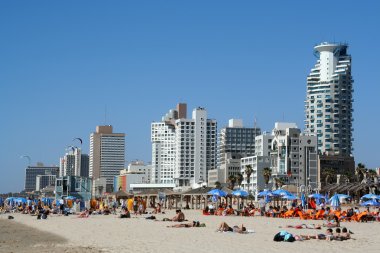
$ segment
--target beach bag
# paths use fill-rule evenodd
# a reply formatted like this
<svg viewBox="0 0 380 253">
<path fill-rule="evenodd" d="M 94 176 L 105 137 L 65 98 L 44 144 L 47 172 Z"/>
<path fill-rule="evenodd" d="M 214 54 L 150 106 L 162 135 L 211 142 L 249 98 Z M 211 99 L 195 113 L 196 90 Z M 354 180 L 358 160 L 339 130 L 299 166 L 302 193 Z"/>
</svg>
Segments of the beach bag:
<svg viewBox="0 0 380 253">
<path fill-rule="evenodd" d="M 291 234 L 289 233 L 285 235 L 284 240 L 284 241 L 289 242 L 294 242 L 295 241 L 295 237 Z"/>
<path fill-rule="evenodd" d="M 278 241 L 276 242 L 283 241 L 284 241 L 284 236 L 280 234 L 282 233 L 280 232 L 278 233 L 274 236 L 273 241 Z"/>
</svg>

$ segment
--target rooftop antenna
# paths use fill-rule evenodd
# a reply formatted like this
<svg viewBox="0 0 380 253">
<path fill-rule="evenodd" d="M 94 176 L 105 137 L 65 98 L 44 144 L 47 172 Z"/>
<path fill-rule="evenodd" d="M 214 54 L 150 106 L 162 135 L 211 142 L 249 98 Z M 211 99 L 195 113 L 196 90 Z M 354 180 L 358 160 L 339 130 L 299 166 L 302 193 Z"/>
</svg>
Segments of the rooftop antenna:
<svg viewBox="0 0 380 253">
<path fill-rule="evenodd" d="M 105 119 L 104 124 L 105 126 L 107 123 L 107 105 L 105 105 L 105 108 L 104 121 Z"/>
</svg>

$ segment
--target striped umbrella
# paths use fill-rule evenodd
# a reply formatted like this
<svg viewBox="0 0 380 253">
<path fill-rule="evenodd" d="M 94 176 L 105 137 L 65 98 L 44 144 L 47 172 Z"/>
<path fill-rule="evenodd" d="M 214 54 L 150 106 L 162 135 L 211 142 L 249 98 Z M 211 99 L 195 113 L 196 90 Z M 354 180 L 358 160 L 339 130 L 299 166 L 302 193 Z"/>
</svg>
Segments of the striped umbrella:
<svg viewBox="0 0 380 253">
<path fill-rule="evenodd" d="M 335 194 L 334 196 L 329 199 L 330 205 L 335 208 L 340 207 L 340 199 L 338 195 L 339 194 Z"/>
</svg>

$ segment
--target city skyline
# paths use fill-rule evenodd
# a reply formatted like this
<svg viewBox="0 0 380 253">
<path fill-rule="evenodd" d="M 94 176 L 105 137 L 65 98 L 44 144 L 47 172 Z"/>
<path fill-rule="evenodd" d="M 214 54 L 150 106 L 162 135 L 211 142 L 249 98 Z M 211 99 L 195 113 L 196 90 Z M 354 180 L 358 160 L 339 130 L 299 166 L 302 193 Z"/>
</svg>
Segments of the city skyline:
<svg viewBox="0 0 380 253">
<path fill-rule="evenodd" d="M 351 2 L 345 3 L 345 9 L 349 15 L 344 25 L 334 25 L 330 12 L 311 13 L 312 3 L 282 3 L 276 4 L 243 2 L 236 4 L 220 1 L 217 5 L 210 3 L 178 3 L 174 1 L 159 3 L 153 1 L 149 4 L 117 2 L 113 5 L 93 4 L 86 2 L 71 4 L 55 3 L 35 4 L 26 2 L 21 6 L 16 3 L 0 3 L 0 21 L 8 26 L 1 26 L 0 31 L 5 39 L 0 40 L 1 59 L 0 94 L 2 121 L 0 136 L 2 143 L 0 150 L 2 164 L 0 168 L 0 192 L 19 191 L 23 189 L 24 175 L 28 162 L 19 156 L 26 155 L 31 157 L 33 166 L 39 161 L 47 165 L 58 165 L 67 145 L 74 145 L 73 138 L 78 137 L 83 139 L 82 153 L 89 154 L 90 134 L 97 125 L 112 124 L 116 133 L 126 133 L 126 160 L 139 160 L 151 161 L 150 127 L 153 121 L 160 122 L 161 115 L 180 101 L 188 104 L 188 108 L 205 107 L 210 118 L 218 120 L 218 130 L 227 125 L 230 118 L 243 119 L 245 127 L 253 127 L 255 118 L 262 131 L 271 131 L 274 123 L 279 121 L 294 122 L 304 130 L 304 102 L 306 94 L 306 79 L 316 61 L 313 53 L 315 45 L 324 42 L 344 42 L 349 44 L 349 52 L 352 56 L 352 72 L 354 83 L 353 142 L 355 161 L 364 163 L 371 168 L 380 167 L 376 146 L 378 139 L 375 134 L 379 123 L 377 108 L 375 104 L 379 88 L 376 74 L 380 53 L 374 46 L 380 43 L 380 35 L 375 32 L 380 19 L 376 14 L 380 3 L 355 4 Z M 329 2 L 330 9 L 340 9 L 341 5 Z"/>
</svg>

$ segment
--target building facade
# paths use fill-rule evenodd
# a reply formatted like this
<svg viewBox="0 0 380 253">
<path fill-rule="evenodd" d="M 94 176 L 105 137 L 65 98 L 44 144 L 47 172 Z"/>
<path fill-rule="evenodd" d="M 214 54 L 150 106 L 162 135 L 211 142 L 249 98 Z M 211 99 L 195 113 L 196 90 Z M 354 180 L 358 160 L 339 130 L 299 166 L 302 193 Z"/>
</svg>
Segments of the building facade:
<svg viewBox="0 0 380 253">
<path fill-rule="evenodd" d="M 151 124 L 152 156 L 152 183 L 163 183 L 170 184 L 174 183 L 179 187 L 191 187 L 197 184 L 207 182 L 208 170 L 216 167 L 216 133 L 217 125 L 216 120 L 208 119 L 207 112 L 204 108 L 199 107 L 193 110 L 191 119 L 186 118 L 186 104 L 179 104 L 176 110 L 171 110 L 162 118 L 162 122 L 155 122 Z"/>
<path fill-rule="evenodd" d="M 70 147 L 68 152 L 64 155 L 66 156 L 60 158 L 60 176 L 81 176 L 88 177 L 89 175 L 89 156 L 86 154 L 82 154 L 81 149 L 76 147 Z"/>
<path fill-rule="evenodd" d="M 305 104 L 305 109 L 306 115 L 305 124 L 307 131 L 311 134 L 315 134 L 318 138 L 318 149 L 320 154 L 330 155 L 351 156 L 353 148 L 352 145 L 353 139 L 352 134 L 353 130 L 352 125 L 353 119 L 352 115 L 353 109 L 352 105 L 353 101 L 352 95 L 353 93 L 353 81 L 351 73 L 351 56 L 347 53 L 348 44 L 338 44 L 325 42 L 314 47 L 317 58 L 317 63 L 311 71 L 307 78 L 307 94 Z"/>
<path fill-rule="evenodd" d="M 264 168 L 269 168 L 270 166 L 270 158 L 267 156 L 252 156 L 250 157 L 246 157 L 241 159 L 241 172 L 243 176 L 242 188 L 250 192 L 257 200 L 257 195 L 258 193 L 266 188 L 263 172 Z M 248 179 L 246 174 L 245 173 L 247 166 L 250 166 L 252 170 L 252 174 L 250 175 L 249 180 L 246 179 Z"/>
<path fill-rule="evenodd" d="M 317 137 L 307 134 L 302 133 L 295 123 L 288 123 L 276 122 L 275 127 L 272 132 L 272 139 L 270 155 L 270 162 L 272 173 L 272 178 L 280 178 L 287 184 L 294 185 L 298 187 L 303 186 L 313 190 L 318 188 L 318 162 Z"/>
<path fill-rule="evenodd" d="M 113 128 L 110 124 L 106 126 L 96 126 L 96 132 L 90 134 L 90 145 L 89 168 L 89 176 L 94 179 L 102 178 L 106 178 L 106 192 L 113 192 L 113 184 L 114 176 L 119 175 L 119 171 L 124 168 L 125 160 L 125 133 L 113 133 Z"/>
<path fill-rule="evenodd" d="M 225 163 L 227 158 L 236 159 L 240 160 L 242 157 L 246 157 L 255 155 L 255 137 L 261 135 L 261 129 L 256 127 L 251 128 L 247 127 L 243 127 L 243 122 L 239 119 L 230 119 L 228 126 L 221 129 L 218 138 L 218 143 L 217 158 L 218 168 Z"/>
<path fill-rule="evenodd" d="M 55 187 L 56 179 L 56 175 L 40 175 L 36 176 L 36 191 L 40 191 L 46 187 L 51 186 L 51 187 Z"/>
<path fill-rule="evenodd" d="M 46 175 L 59 176 L 59 167 L 57 166 L 45 166 L 41 163 L 37 163 L 37 165 L 35 166 L 28 166 L 25 170 L 25 183 L 24 190 L 27 192 L 35 191 L 36 189 L 36 180 L 37 176 L 42 175 Z"/>
</svg>

